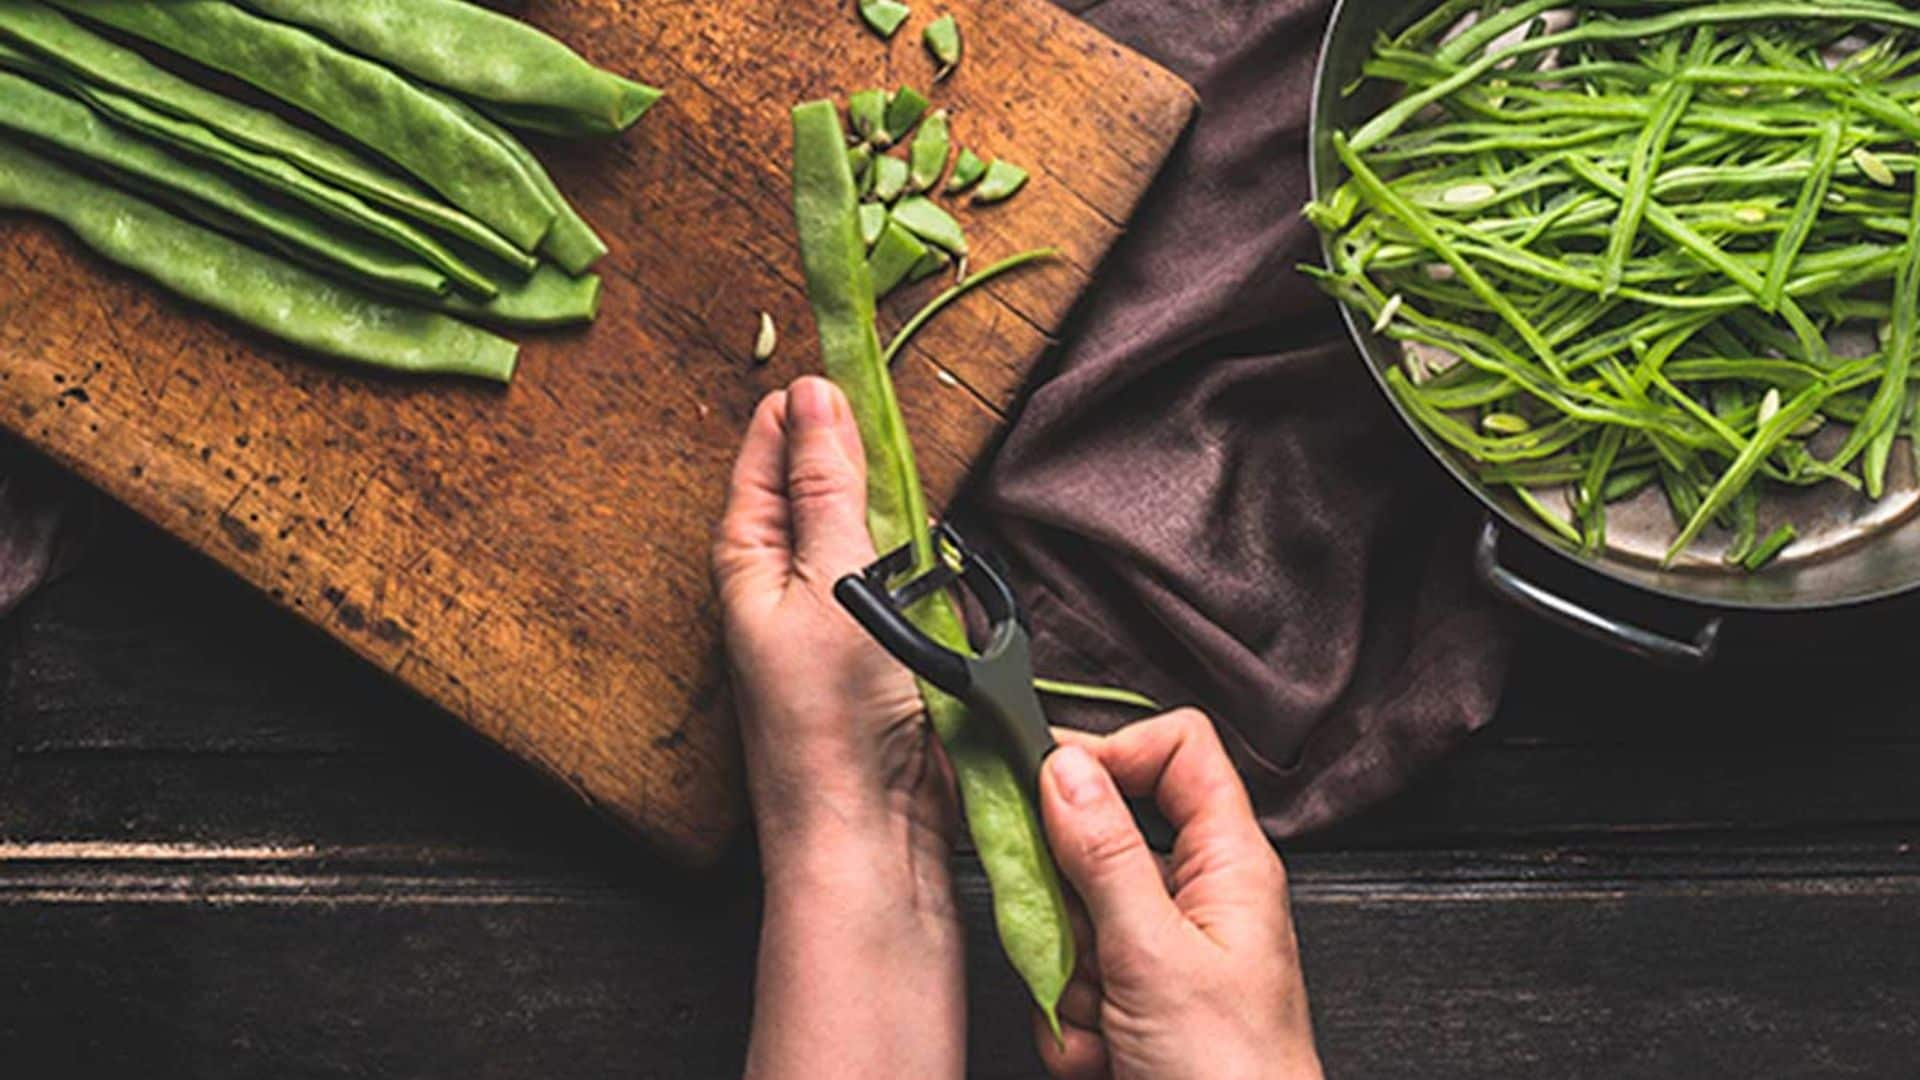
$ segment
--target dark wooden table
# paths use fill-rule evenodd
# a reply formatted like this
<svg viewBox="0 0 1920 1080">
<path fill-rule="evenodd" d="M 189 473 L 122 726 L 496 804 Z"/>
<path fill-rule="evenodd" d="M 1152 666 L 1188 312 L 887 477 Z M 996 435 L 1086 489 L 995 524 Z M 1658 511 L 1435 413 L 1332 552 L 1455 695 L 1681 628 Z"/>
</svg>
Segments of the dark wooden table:
<svg viewBox="0 0 1920 1080">
<path fill-rule="evenodd" d="M 745 857 L 697 881 L 654 859 L 446 719 L 126 514 L 107 510 L 86 563 L 6 623 L 0 768 L 0 1074 L 14 1076 L 724 1077 L 741 1062 L 757 918 L 755 877 Z M 1732 665 L 1709 678 L 1658 675 L 1539 630 L 1528 638 L 1504 714 L 1455 759 L 1390 806 L 1288 852 L 1320 1039 L 1334 1073 L 1353 1077 L 1912 1075 L 1920 1049 L 1920 729 L 1909 637 L 1814 637 L 1774 662 Z M 973 1070 L 982 1077 L 1035 1075 L 1022 997 L 991 944 L 978 869 L 962 866 L 972 940 Z"/>
</svg>

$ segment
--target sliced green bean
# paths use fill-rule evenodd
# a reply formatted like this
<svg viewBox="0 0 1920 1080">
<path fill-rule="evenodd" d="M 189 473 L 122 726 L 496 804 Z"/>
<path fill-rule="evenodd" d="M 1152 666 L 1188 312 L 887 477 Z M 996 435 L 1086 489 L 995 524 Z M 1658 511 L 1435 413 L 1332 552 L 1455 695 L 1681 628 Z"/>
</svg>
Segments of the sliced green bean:
<svg viewBox="0 0 1920 1080">
<path fill-rule="evenodd" d="M 512 107 L 522 116 L 538 118 L 535 129 L 563 136 L 610 136 L 626 130 L 662 96 L 660 90 L 597 68 L 556 39 L 515 18 L 460 0 L 239 0 L 245 6 L 271 18 L 312 29 L 350 49 L 424 81 L 475 100 Z"/>
<path fill-rule="evenodd" d="M 1534 493 L 1525 487 L 1516 485 L 1510 488 L 1522 505 L 1557 536 L 1574 548 L 1586 548 L 1587 542 L 1581 532 L 1564 518 L 1554 512 L 1538 499 Z"/>
<path fill-rule="evenodd" d="M 956 256 L 965 256 L 969 251 L 962 227 L 945 211 L 923 195 L 911 195 L 903 199 L 893 207 L 892 216 L 900 225 L 920 238 L 939 247 Z"/>
<path fill-rule="evenodd" d="M 1651 189 L 1667 144 L 1691 101 L 1693 91 L 1691 84 L 1675 82 L 1668 87 L 1659 100 L 1654 121 L 1645 130 L 1636 145 L 1618 219 L 1614 223 L 1602 273 L 1602 296 L 1610 296 L 1620 289 L 1627 259 L 1637 239 L 1651 199 Z"/>
<path fill-rule="evenodd" d="M 940 16 L 923 29 L 923 42 L 938 65 L 935 77 L 936 81 L 946 78 L 961 62 L 963 44 L 959 27 L 952 14 Z"/>
<path fill-rule="evenodd" d="M 948 113 L 943 109 L 934 111 L 921 124 L 912 141 L 909 153 L 910 170 L 906 190 L 913 192 L 927 192 L 936 185 L 945 171 L 950 151 L 950 139 Z"/>
<path fill-rule="evenodd" d="M 949 195 L 961 193 L 978 182 L 984 175 L 988 165 L 972 149 L 963 147 L 958 153 L 944 190 Z"/>
<path fill-rule="evenodd" d="M 68 169 L 10 142 L 0 140 L 0 205 L 46 216 L 64 225 L 97 254 L 149 278 L 181 296 L 283 340 L 324 355 L 403 372 L 457 374 L 504 382 L 511 379 L 517 350 L 512 343 L 446 316 L 378 299 L 162 211 L 150 203 Z"/>
<path fill-rule="evenodd" d="M 910 167 L 907 161 L 890 155 L 880 155 L 873 160 L 870 196 L 882 203 L 891 204 L 898 200 L 908 187 L 910 176 Z"/>
<path fill-rule="evenodd" d="M 897 223 L 889 219 L 868 257 L 870 275 L 876 299 L 885 297 L 904 281 L 927 254 L 928 248 L 920 239 Z"/>
<path fill-rule="evenodd" d="M 889 98 L 884 117 L 884 130 L 890 142 L 898 142 L 911 133 L 931 104 L 926 97 L 911 87 L 902 86 Z"/>
<path fill-rule="evenodd" d="M 882 38 L 891 39 L 911 13 L 910 8 L 897 0 L 860 0 L 859 12 L 865 24 Z"/>
<path fill-rule="evenodd" d="M 0 70 L 0 125 L 72 154 L 220 210 L 245 231 L 284 244 L 336 272 L 385 290 L 421 297 L 438 297 L 451 286 L 447 276 L 395 247 L 351 231 L 332 229 L 291 208 L 269 201 L 216 171 L 196 168 L 174 155 L 105 122 L 88 106 L 23 77 Z"/>
<path fill-rule="evenodd" d="M 54 4 L 235 77 L 311 115 L 395 163 L 456 206 L 484 222 L 523 250 L 534 250 L 552 227 L 557 214 L 514 156 L 442 101 L 380 64 L 347 52 L 306 30 L 257 16 L 222 0 L 174 0 L 160 5 L 142 0 L 53 0 Z"/>
<path fill-rule="evenodd" d="M 870 88 L 853 92 L 849 97 L 848 112 L 849 124 L 860 140 L 870 145 L 884 146 L 892 141 L 886 137 L 885 117 L 888 101 L 888 94 L 884 89 Z"/>
<path fill-rule="evenodd" d="M 111 90 L 208 129 L 247 148 L 279 156 L 313 176 L 473 246 L 524 272 L 532 272 L 536 259 L 478 219 L 425 192 L 414 183 L 266 110 L 240 103 L 172 74 L 144 57 L 85 28 L 36 0 L 8 0 L 0 5 L 0 38 L 10 39 L 89 84 Z"/>
<path fill-rule="evenodd" d="M 1920 328 L 1920 185 L 1915 188 L 1907 256 L 1896 279 L 1891 327 L 1887 343 L 1887 372 L 1864 421 L 1857 426 L 1846 447 L 1851 450 L 1862 433 L 1867 434 L 1864 476 L 1868 496 L 1877 499 L 1884 493 L 1886 471 L 1901 418 L 1901 411 L 1908 399 L 1908 381 Z"/>
<path fill-rule="evenodd" d="M 1018 192 L 1028 180 L 1028 173 L 1021 167 L 997 158 L 987 168 L 984 175 L 972 195 L 973 203 L 986 204 L 1003 201 Z"/>
<path fill-rule="evenodd" d="M 1127 706 L 1149 712 L 1159 712 L 1161 707 L 1152 699 L 1142 694 L 1122 688 L 1090 685 L 1042 678 L 1035 678 L 1034 687 L 1041 694 L 1097 703 Z"/>
<path fill-rule="evenodd" d="M 1827 385 L 1819 385 L 1802 391 L 1786 404 L 1774 418 L 1761 426 L 1745 449 L 1705 496 L 1700 507 L 1670 547 L 1663 565 L 1671 565 L 1693 542 L 1710 521 L 1719 515 L 1747 485 L 1768 457 L 1797 428 L 1817 412 L 1820 406 L 1834 392 Z"/>
<path fill-rule="evenodd" d="M 1823 126 L 1813 157 L 1813 165 L 1787 227 L 1778 238 L 1768 270 L 1762 299 L 1765 310 L 1777 311 L 1785 301 L 1788 278 L 1814 229 L 1819 215 L 1826 205 L 1833 177 L 1839 162 L 1845 118 L 1834 117 Z"/>
<path fill-rule="evenodd" d="M 831 102 L 812 102 L 794 109 L 794 204 L 809 295 L 818 325 L 826 371 L 849 397 L 868 457 L 869 529 L 877 549 L 890 550 L 909 545 L 922 568 L 935 558 L 913 451 L 878 341 L 872 286 L 857 223 L 857 196 L 847 164 L 838 114 Z M 1062 889 L 1031 796 L 985 730 L 958 700 L 922 683 L 928 715 L 948 754 L 970 833 L 992 889 L 996 924 L 1004 950 L 1057 1034 L 1057 1004 L 1074 967 L 1074 946 Z M 941 593 L 920 604 L 908 615 L 924 631 L 949 647 L 967 648 L 967 634 L 950 597 Z"/>
<path fill-rule="evenodd" d="M 1363 199 L 1410 229 L 1454 271 L 1482 301 L 1511 325 L 1551 372 L 1562 373 L 1557 353 L 1540 332 L 1497 290 L 1441 236 L 1428 216 L 1393 192 L 1361 159 L 1342 134 L 1336 133 L 1334 137 L 1335 150 L 1350 172 Z"/>
<path fill-rule="evenodd" d="M 1878 4 L 1832 0 L 1810 5 L 1799 0 L 1751 0 L 1747 2 L 1706 3 L 1647 17 L 1584 22 L 1568 30 L 1528 39 L 1486 52 L 1444 80 L 1399 100 L 1368 123 L 1349 140 L 1358 153 L 1369 151 L 1431 105 L 1460 90 L 1503 65 L 1521 57 L 1587 43 L 1637 40 L 1700 26 L 1777 20 L 1824 19 L 1853 22 L 1866 21 L 1920 30 L 1920 12 L 1908 12 Z"/>
<path fill-rule="evenodd" d="M 1798 537 L 1797 529 L 1791 524 L 1783 524 L 1777 528 L 1753 548 L 1743 561 L 1744 568 L 1751 572 L 1758 572 L 1776 560 Z"/>
</svg>

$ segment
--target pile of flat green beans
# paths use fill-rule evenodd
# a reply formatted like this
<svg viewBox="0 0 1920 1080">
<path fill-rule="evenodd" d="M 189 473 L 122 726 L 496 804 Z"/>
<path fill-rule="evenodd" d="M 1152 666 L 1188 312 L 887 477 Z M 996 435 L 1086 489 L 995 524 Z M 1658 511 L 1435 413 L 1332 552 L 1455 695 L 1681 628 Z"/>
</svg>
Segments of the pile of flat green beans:
<svg viewBox="0 0 1920 1080">
<path fill-rule="evenodd" d="M 510 17 L 463 0 L 0 0 L 0 206 L 57 219 L 98 253 L 226 316 L 318 353 L 392 370 L 510 380 L 518 349 L 512 342 L 468 323 L 540 328 L 589 321 L 598 313 L 599 279 L 587 271 L 608 250 L 512 129 L 575 137 L 614 135 L 634 123 L 659 96 L 659 91 L 595 68 L 558 41 Z M 181 75 L 203 69 L 237 79 L 311 122 L 304 123 Z M 162 66 L 147 55 L 157 50 L 188 62 Z"/>
<path fill-rule="evenodd" d="M 1487 482 L 1506 487 L 1569 545 L 1592 554 L 1606 544 L 1608 507 L 1657 487 L 1670 507 L 1675 529 L 1665 562 L 1680 560 L 1710 530 L 1726 530 L 1726 563 L 1757 571 L 1794 545 L 1792 522 L 1760 535 L 1760 499 L 1769 488 L 1843 484 L 1876 501 L 1885 494 L 1893 449 L 1915 422 L 1914 355 L 1920 344 L 1920 13 L 1892 0 L 1681 2 L 1677 0 L 1447 0 L 1404 32 L 1381 40 L 1364 74 L 1404 91 L 1366 124 L 1333 140 L 1351 179 L 1307 212 L 1331 238 L 1331 265 L 1308 271 L 1406 348 L 1407 361 L 1386 374 L 1392 392 L 1427 431 L 1465 456 Z"/>
</svg>

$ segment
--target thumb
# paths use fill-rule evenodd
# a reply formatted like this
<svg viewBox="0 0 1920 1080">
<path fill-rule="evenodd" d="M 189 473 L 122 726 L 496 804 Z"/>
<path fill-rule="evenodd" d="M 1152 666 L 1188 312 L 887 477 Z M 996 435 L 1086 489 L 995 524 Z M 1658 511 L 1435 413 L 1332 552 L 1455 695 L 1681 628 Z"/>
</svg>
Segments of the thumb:
<svg viewBox="0 0 1920 1080">
<path fill-rule="evenodd" d="M 866 523 L 866 480 L 858 433 L 848 403 L 840 390 L 824 378 L 806 377 L 794 382 L 787 395 L 788 445 L 786 482 L 796 561 L 829 578 L 854 571 L 872 561 L 874 554 Z"/>
<path fill-rule="evenodd" d="M 1082 747 L 1067 745 L 1050 754 L 1042 771 L 1041 802 L 1050 844 L 1059 867 L 1086 904 L 1103 950 L 1146 944 L 1182 918 L 1169 895 L 1157 863 L 1109 772 Z"/>
</svg>

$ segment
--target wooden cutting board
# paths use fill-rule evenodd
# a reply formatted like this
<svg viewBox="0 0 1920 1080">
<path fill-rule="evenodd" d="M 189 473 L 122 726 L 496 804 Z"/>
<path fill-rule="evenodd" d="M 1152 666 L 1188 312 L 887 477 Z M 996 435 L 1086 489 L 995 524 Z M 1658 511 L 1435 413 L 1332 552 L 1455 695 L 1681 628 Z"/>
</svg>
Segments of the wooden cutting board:
<svg viewBox="0 0 1920 1080">
<path fill-rule="evenodd" d="M 790 105 L 871 85 L 913 84 L 953 111 L 956 141 L 1029 166 L 1034 180 L 1013 202 L 963 215 L 979 264 L 1030 246 L 1057 244 L 1065 258 L 970 297 L 923 335 L 896 375 L 933 498 L 944 503 L 997 433 L 1033 367 L 1186 123 L 1196 99 L 1182 82 L 1040 0 L 958 0 L 922 7 L 890 45 L 865 32 L 849 4 L 573 1 L 525 5 L 522 14 L 603 65 L 665 87 L 669 95 L 624 138 L 598 145 L 536 145 L 564 188 L 609 241 L 603 315 L 590 329 L 523 335 L 522 368 L 509 389 L 382 377 L 312 359 L 210 316 L 95 258 L 51 225 L 0 214 L 0 423 L 608 812 L 688 861 L 713 859 L 741 819 L 737 754 L 707 568 L 708 540 L 734 447 L 759 397 L 818 364 L 789 207 Z M 966 61 L 936 87 L 919 28 L 942 10 L 956 14 L 966 36 Z M 782 341 L 774 363 L 758 369 L 749 360 L 760 310 L 773 313 Z M 932 281 L 893 297 L 882 320 L 894 325 L 937 287 Z"/>
</svg>

